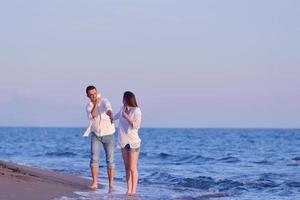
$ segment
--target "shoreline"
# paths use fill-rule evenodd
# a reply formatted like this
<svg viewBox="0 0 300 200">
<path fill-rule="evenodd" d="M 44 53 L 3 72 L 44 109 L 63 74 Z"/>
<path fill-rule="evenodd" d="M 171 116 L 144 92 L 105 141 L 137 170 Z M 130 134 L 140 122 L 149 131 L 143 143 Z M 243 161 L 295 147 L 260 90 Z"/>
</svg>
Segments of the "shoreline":
<svg viewBox="0 0 300 200">
<path fill-rule="evenodd" d="M 51 171 L 49 170 L 26 166 L 11 162 L 0 160 L 0 199 L 11 200 L 27 199 L 34 200 L 47 200 L 61 197 L 63 196 L 74 197 L 79 196 L 74 193 L 76 191 L 85 192 L 89 191 L 88 185 L 89 187 L 90 180 L 72 175 L 64 173 Z"/>
</svg>

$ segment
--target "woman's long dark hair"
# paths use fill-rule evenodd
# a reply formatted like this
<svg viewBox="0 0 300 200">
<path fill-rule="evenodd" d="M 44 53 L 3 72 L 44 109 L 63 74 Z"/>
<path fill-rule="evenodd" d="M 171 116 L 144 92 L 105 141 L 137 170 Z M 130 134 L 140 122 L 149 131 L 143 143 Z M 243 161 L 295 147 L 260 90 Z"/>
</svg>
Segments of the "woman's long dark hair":
<svg viewBox="0 0 300 200">
<path fill-rule="evenodd" d="M 128 106 L 133 107 L 138 107 L 135 95 L 133 95 L 135 94 L 129 91 L 125 91 L 127 92 L 124 92 L 123 99 L 123 101 L 127 103 Z"/>
</svg>

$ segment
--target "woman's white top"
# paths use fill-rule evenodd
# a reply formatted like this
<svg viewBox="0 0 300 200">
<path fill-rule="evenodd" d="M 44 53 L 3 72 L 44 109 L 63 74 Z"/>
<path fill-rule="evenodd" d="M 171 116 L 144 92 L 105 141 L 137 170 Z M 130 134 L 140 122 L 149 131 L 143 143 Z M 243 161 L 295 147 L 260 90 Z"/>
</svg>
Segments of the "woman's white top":
<svg viewBox="0 0 300 200">
<path fill-rule="evenodd" d="M 122 113 L 123 113 L 125 109 L 124 105 L 120 110 L 114 117 L 115 120 L 119 120 L 119 124 L 117 129 L 118 131 L 118 146 L 119 148 L 123 148 L 128 144 L 129 144 L 131 148 L 139 148 L 140 146 L 141 140 L 138 134 L 138 129 L 140 128 L 141 124 L 141 119 L 142 115 L 141 110 L 139 107 L 131 107 L 131 108 L 128 114 L 133 123 L 133 126 L 130 125 L 127 120 L 123 117 Z"/>
</svg>

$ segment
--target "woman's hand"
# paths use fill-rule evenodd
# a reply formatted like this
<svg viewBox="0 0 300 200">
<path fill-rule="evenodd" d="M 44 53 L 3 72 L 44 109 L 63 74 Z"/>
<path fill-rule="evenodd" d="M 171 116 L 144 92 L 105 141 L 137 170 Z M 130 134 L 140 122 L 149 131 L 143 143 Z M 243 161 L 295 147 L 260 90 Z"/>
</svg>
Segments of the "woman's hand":
<svg viewBox="0 0 300 200">
<path fill-rule="evenodd" d="M 123 117 L 128 120 L 129 119 L 130 119 L 129 115 L 125 112 L 127 111 L 123 111 L 122 114 Z"/>
<path fill-rule="evenodd" d="M 128 109 L 124 109 L 123 113 L 122 111 L 122 116 L 126 119 L 131 126 L 133 126 L 133 124 L 132 119 L 131 121 L 129 114 L 125 111 Z"/>
</svg>

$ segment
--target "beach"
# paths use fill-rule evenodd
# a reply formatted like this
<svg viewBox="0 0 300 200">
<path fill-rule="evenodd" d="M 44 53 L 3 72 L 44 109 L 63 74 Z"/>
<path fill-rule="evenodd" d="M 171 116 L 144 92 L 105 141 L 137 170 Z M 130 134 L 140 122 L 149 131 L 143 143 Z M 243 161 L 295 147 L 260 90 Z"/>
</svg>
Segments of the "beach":
<svg viewBox="0 0 300 200">
<path fill-rule="evenodd" d="M 72 197 L 77 195 L 72 192 L 77 191 L 87 191 L 88 189 L 89 180 L 75 176 L 63 173 L 42 169 L 16 164 L 12 162 L 0 161 L 0 199 L 7 200 L 18 200 L 22 199 L 39 200 L 47 200 L 64 196 Z"/>
<path fill-rule="evenodd" d="M 138 168 L 139 172 L 139 181 L 136 199 L 156 200 L 160 199 L 173 200 L 197 199 L 208 200 L 214 199 L 227 200 L 263 200 L 267 199 L 278 200 L 300 200 L 300 154 L 299 150 L 300 140 L 300 129 L 183 129 L 161 128 L 142 128 L 139 133 L 142 139 Z M 108 194 L 108 183 L 105 159 L 105 151 L 101 149 L 99 164 L 99 190 L 91 192 L 87 188 L 90 183 L 90 138 L 82 138 L 82 134 L 85 128 L 0 128 L 0 160 L 9 161 L 14 163 L 0 161 L 0 200 L 29 199 L 75 200 L 126 199 L 126 181 L 124 165 L 120 149 L 115 148 L 115 187 L 116 191 L 112 194 Z"/>
</svg>

